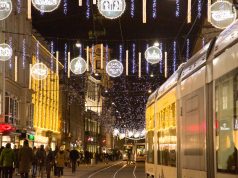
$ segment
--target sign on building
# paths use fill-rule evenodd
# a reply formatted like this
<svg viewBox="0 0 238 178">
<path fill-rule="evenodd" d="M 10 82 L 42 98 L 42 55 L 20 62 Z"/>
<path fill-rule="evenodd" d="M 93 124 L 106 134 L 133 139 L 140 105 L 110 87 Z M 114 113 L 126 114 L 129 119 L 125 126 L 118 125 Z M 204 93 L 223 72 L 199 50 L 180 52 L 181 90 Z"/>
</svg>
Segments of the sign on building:
<svg viewBox="0 0 238 178">
<path fill-rule="evenodd" d="M 145 52 L 145 58 L 147 61 L 148 62 L 152 64 L 154 64 L 159 63 L 162 59 L 162 52 L 160 48 L 155 46 L 154 46 L 147 48 L 147 50 Z"/>
</svg>

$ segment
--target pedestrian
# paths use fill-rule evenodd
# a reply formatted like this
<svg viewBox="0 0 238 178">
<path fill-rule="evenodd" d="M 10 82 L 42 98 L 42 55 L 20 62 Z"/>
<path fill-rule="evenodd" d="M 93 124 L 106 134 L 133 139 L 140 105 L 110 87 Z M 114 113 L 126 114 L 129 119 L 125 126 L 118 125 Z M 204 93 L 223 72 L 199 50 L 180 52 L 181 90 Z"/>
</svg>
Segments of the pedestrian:
<svg viewBox="0 0 238 178">
<path fill-rule="evenodd" d="M 72 164 L 72 173 L 75 173 L 76 171 L 76 165 L 77 161 L 79 158 L 79 153 L 74 147 L 73 150 L 70 151 L 70 160 Z"/>
<path fill-rule="evenodd" d="M 17 145 L 14 145 L 14 149 L 13 152 L 14 150 L 15 164 L 14 162 L 15 174 L 18 175 L 19 173 L 19 163 L 18 158 L 19 148 L 18 150 Z"/>
<path fill-rule="evenodd" d="M 54 157 L 53 153 L 47 145 L 45 149 L 45 155 L 46 153 L 45 158 L 45 166 L 47 177 L 48 178 L 50 178 L 52 166 L 54 161 Z"/>
<path fill-rule="evenodd" d="M 29 171 L 31 167 L 33 159 L 33 152 L 31 148 L 29 146 L 28 140 L 25 140 L 23 144 L 23 146 L 20 150 L 19 148 L 18 160 L 19 158 L 19 171 L 21 175 L 21 178 L 28 178 L 29 174 Z"/>
<path fill-rule="evenodd" d="M 37 171 L 37 156 L 36 155 L 37 151 L 36 147 L 33 147 L 33 153 L 32 168 L 32 176 L 33 178 L 36 177 Z"/>
<path fill-rule="evenodd" d="M 3 167 L 1 161 L 0 164 L 0 178 L 3 177 Z M 3 145 L 0 149 L 0 156 L 1 154 L 4 149 Z"/>
<path fill-rule="evenodd" d="M 89 164 L 90 160 L 90 154 L 88 150 L 86 150 L 84 154 L 85 161 L 86 165 Z"/>
<path fill-rule="evenodd" d="M 1 164 L 3 167 L 3 177 L 6 178 L 12 178 L 13 172 L 13 167 L 15 159 L 14 152 L 11 148 L 11 144 L 7 142 L 6 147 L 1 153 L 0 160 Z"/>
<path fill-rule="evenodd" d="M 65 163 L 67 159 L 66 158 L 66 154 L 63 147 L 61 147 L 59 152 L 57 153 L 56 158 L 57 174 L 58 178 L 59 177 L 63 176 L 64 170 L 63 172 L 65 164 Z"/>
<path fill-rule="evenodd" d="M 37 150 L 36 155 L 37 165 L 39 169 L 39 174 L 41 178 L 43 178 L 44 174 L 45 166 L 44 168 L 45 164 L 46 154 L 44 149 L 44 145 L 41 145 L 39 149 Z"/>
<path fill-rule="evenodd" d="M 59 149 L 57 145 L 54 152 L 53 153 L 54 162 L 53 160 L 54 170 L 54 176 L 57 176 L 58 175 L 57 171 L 58 173 L 57 169 L 56 160 L 55 162 L 57 154 L 59 151 Z"/>
</svg>

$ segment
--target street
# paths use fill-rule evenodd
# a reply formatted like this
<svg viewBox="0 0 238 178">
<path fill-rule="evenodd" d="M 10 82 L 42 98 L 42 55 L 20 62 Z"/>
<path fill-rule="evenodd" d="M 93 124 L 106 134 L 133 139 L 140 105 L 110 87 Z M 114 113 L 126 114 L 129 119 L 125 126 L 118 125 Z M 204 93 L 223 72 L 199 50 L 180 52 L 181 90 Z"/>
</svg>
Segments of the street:
<svg viewBox="0 0 238 178">
<path fill-rule="evenodd" d="M 94 166 L 90 166 L 82 165 L 77 168 L 77 173 L 74 175 L 73 176 L 69 169 L 66 170 L 64 178 L 65 177 L 66 178 L 70 177 L 89 178 L 144 178 L 145 172 L 144 163 L 139 163 L 128 165 L 127 166 L 126 162 L 112 162 L 106 165 L 104 164 L 99 164 Z"/>
</svg>

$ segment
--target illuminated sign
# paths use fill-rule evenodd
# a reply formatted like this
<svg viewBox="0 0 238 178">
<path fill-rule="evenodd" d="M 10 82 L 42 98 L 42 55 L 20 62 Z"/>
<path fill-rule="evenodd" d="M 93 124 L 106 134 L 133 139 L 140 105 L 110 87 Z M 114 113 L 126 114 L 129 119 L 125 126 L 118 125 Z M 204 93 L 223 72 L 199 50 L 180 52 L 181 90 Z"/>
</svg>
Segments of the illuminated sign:
<svg viewBox="0 0 238 178">
<path fill-rule="evenodd" d="M 4 20 L 5 19 L 11 14 L 12 10 L 12 1 L 10 0 L 0 0 L 0 20 Z"/>
<path fill-rule="evenodd" d="M 48 74 L 48 69 L 46 65 L 42 63 L 37 63 L 33 65 L 31 69 L 31 75 L 34 79 L 39 80 L 43 80 L 47 78 Z"/>
<path fill-rule="evenodd" d="M 152 64 L 154 64 L 159 63 L 162 59 L 162 52 L 160 48 L 155 46 L 154 46 L 147 48 L 147 50 L 145 52 L 145 58 L 147 61 L 148 62 Z"/>
<path fill-rule="evenodd" d="M 227 131 L 231 130 L 231 129 L 226 122 L 223 122 L 220 127 L 220 130 L 223 131 Z"/>
<path fill-rule="evenodd" d="M 82 74 L 86 71 L 87 67 L 87 65 L 84 59 L 80 57 L 76 57 L 78 58 L 73 59 L 70 64 L 70 69 L 73 73 L 77 75 Z"/>
<path fill-rule="evenodd" d="M 32 3 L 34 7 L 38 10 L 42 12 L 51 12 L 57 9 L 61 2 L 61 0 L 32 0 Z"/>
<path fill-rule="evenodd" d="M 8 44 L 2 43 L 4 44 L 0 44 L 0 61 L 5 61 L 9 60 L 12 56 L 12 52 L 13 54 L 12 49 Z"/>
<path fill-rule="evenodd" d="M 232 3 L 231 3 L 227 1 L 218 1 L 211 5 L 211 24 L 215 27 L 220 29 L 224 29 L 234 22 L 237 17 L 236 9 L 235 8 Z"/>
<path fill-rule="evenodd" d="M 120 61 L 116 60 L 113 60 L 109 62 L 106 67 L 106 71 L 108 75 L 115 78 L 115 77 L 119 77 L 123 72 L 123 65 Z"/>
<path fill-rule="evenodd" d="M 126 3 L 125 0 L 98 0 L 98 2 L 97 4 L 99 12 L 106 18 L 111 19 L 115 19 L 121 16 L 124 12 L 126 7 Z"/>
</svg>

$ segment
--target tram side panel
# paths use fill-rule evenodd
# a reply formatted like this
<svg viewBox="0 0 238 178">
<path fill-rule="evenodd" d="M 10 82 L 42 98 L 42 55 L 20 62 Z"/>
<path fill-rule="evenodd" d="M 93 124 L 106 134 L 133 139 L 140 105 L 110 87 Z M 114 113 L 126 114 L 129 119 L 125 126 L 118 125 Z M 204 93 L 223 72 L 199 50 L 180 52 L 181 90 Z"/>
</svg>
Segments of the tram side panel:
<svg viewBox="0 0 238 178">
<path fill-rule="evenodd" d="M 182 81 L 181 84 L 181 103 L 182 107 L 179 121 L 180 123 L 181 151 L 180 156 L 181 172 L 182 178 L 207 178 L 206 167 L 206 122 L 205 109 L 206 105 L 205 100 L 205 67 L 201 68 L 201 69 Z"/>
<path fill-rule="evenodd" d="M 221 54 L 213 60 L 213 64 L 214 102 L 214 123 L 216 123 L 214 134 L 215 139 L 214 154 L 216 158 L 215 161 L 216 178 L 238 178 L 238 160 L 237 162 L 238 154 L 238 91 L 238 43 L 226 50 Z"/>
</svg>

